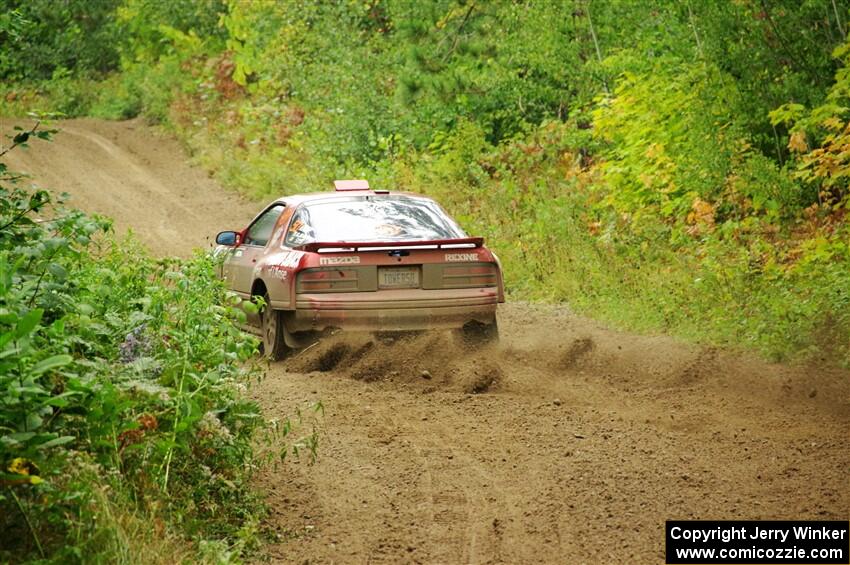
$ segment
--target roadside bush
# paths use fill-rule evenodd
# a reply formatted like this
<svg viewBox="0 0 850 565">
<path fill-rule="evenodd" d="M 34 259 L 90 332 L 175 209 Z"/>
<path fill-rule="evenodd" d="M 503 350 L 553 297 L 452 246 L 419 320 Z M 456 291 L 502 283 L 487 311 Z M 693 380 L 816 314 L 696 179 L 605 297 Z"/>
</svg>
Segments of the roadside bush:
<svg viewBox="0 0 850 565">
<path fill-rule="evenodd" d="M 116 69 L 118 65 L 118 30 L 115 24 L 115 12 L 120 0 L 66 0 L 58 3 L 51 0 L 3 0 L 3 13 L 0 17 L 0 41 L 3 47 L 0 57 L 0 76 L 4 81 L 21 80 L 29 81 L 50 79 L 58 69 L 77 71 L 85 75 L 102 75 Z"/>
<path fill-rule="evenodd" d="M 202 254 L 188 261 L 150 259 L 133 240 L 115 241 L 108 221 L 70 209 L 46 191 L 26 189 L 11 183 L 16 176 L 0 166 L 0 478 L 0 529 L 3 539 L 0 561 L 45 557 L 61 562 L 119 561 L 138 560 L 144 549 L 133 544 L 180 544 L 180 535 L 193 540 L 222 540 L 226 549 L 238 553 L 254 543 L 262 507 L 246 484 L 254 465 L 252 441 L 263 422 L 256 405 L 241 394 L 256 371 L 248 361 L 258 344 L 233 324 L 242 314 L 214 274 L 215 260 Z M 13 145 L 25 145 L 29 137 L 49 135 L 35 129 L 16 133 Z"/>
</svg>

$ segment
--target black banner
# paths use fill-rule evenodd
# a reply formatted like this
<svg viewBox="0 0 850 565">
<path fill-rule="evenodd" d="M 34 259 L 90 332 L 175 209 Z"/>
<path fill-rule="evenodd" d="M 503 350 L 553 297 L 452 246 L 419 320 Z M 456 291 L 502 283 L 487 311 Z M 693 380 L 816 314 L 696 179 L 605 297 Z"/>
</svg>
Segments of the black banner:
<svg viewBox="0 0 850 565">
<path fill-rule="evenodd" d="M 666 521 L 666 564 L 771 564 L 775 563 L 794 564 L 850 564 L 850 533 L 847 521 Z"/>
</svg>

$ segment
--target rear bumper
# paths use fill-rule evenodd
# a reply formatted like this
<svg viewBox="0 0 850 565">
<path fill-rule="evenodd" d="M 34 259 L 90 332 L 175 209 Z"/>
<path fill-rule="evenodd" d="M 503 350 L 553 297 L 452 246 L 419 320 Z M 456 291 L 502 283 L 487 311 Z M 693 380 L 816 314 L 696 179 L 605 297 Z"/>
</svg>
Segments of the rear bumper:
<svg viewBox="0 0 850 565">
<path fill-rule="evenodd" d="M 350 330 L 388 331 L 451 328 L 461 327 L 468 322 L 493 323 L 499 296 L 497 288 L 475 288 L 470 289 L 430 290 L 414 289 L 384 290 L 373 292 L 313 294 L 300 294 L 296 296 L 296 310 L 286 317 L 289 331 L 321 330 L 332 327 Z"/>
</svg>

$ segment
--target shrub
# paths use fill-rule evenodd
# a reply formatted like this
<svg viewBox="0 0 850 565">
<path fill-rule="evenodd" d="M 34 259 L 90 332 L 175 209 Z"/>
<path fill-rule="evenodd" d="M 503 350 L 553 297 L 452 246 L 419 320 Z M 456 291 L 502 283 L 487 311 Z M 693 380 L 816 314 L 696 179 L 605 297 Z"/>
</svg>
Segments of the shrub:
<svg viewBox="0 0 850 565">
<path fill-rule="evenodd" d="M 39 556 L 64 561 L 117 560 L 127 549 L 127 531 L 141 514 L 161 524 L 161 543 L 168 524 L 195 539 L 223 540 L 232 546 L 255 529 L 261 507 L 246 483 L 253 467 L 252 440 L 262 421 L 257 406 L 243 397 L 242 391 L 255 371 L 249 361 L 258 343 L 233 325 L 242 313 L 214 275 L 215 259 L 201 254 L 188 261 L 150 259 L 135 241 L 115 241 L 108 221 L 70 209 L 46 191 L 25 189 L 10 184 L 14 176 L 0 165 L 0 400 L 0 525 L 4 539 L 0 560 Z M 30 136 L 45 137 L 48 133 L 34 129 L 17 133 L 14 144 L 23 145 Z M 123 525 L 108 518 L 113 512 L 123 515 Z"/>
</svg>

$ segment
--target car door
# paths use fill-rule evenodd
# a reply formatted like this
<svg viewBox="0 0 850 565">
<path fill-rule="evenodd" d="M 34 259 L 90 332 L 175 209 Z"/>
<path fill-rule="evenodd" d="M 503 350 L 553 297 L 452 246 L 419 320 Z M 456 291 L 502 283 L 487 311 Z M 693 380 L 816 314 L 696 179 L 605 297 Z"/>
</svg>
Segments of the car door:
<svg viewBox="0 0 850 565">
<path fill-rule="evenodd" d="M 242 242 L 233 252 L 228 262 L 226 269 L 231 288 L 242 295 L 250 295 L 252 285 L 254 281 L 254 270 L 257 262 L 264 253 L 278 219 L 285 208 L 284 203 L 275 203 L 257 217 L 247 229 Z"/>
</svg>

